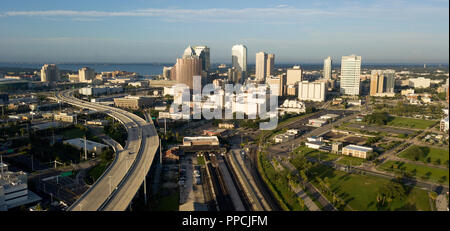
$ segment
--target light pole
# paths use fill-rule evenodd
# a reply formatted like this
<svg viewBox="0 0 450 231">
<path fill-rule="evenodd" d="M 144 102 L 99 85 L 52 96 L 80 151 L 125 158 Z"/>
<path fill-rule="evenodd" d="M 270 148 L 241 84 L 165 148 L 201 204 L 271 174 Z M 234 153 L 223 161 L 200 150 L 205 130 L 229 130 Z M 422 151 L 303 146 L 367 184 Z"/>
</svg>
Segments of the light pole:
<svg viewBox="0 0 450 231">
<path fill-rule="evenodd" d="M 109 194 L 113 193 L 112 192 L 112 190 L 111 185 L 112 187 L 111 180 L 111 175 L 107 176 L 109 177 L 109 185 L 110 193 Z"/>
</svg>

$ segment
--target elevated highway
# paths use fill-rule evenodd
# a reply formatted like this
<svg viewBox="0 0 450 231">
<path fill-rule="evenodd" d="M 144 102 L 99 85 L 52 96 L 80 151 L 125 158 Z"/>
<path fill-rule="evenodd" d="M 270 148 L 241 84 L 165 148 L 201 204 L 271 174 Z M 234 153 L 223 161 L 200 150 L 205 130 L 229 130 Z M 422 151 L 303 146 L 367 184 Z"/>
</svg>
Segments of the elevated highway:
<svg viewBox="0 0 450 231">
<path fill-rule="evenodd" d="M 57 93 L 56 97 L 58 100 L 75 106 L 105 113 L 119 121 L 124 125 L 128 134 L 127 142 L 123 150 L 117 151 L 114 160 L 99 178 L 75 203 L 70 206 L 68 210 L 73 211 L 96 211 L 100 210 L 111 211 L 124 211 L 131 202 L 142 184 L 151 166 L 159 144 L 159 139 L 155 128 L 152 121 L 148 122 L 134 114 L 118 108 L 87 102 L 73 97 L 73 90 L 68 90 Z"/>
</svg>

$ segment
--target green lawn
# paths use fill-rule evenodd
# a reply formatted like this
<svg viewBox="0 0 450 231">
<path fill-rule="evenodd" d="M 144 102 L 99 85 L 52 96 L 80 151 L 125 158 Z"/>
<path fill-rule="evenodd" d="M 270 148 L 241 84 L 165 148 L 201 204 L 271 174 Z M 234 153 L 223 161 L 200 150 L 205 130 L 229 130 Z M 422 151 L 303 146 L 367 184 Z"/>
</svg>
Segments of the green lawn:
<svg viewBox="0 0 450 231">
<path fill-rule="evenodd" d="M 86 182 L 90 184 L 92 184 L 101 176 L 108 166 L 109 164 L 109 162 L 106 162 L 102 161 L 102 162 L 89 170 L 86 178 Z"/>
<path fill-rule="evenodd" d="M 412 164 L 399 161 L 388 161 L 378 167 L 382 170 L 393 172 L 396 173 L 400 173 L 404 172 L 425 180 L 430 180 L 435 182 L 444 184 L 449 185 L 449 170 L 445 169 L 435 168 L 422 165 Z"/>
<path fill-rule="evenodd" d="M 65 139 L 82 138 L 83 136 L 84 138 L 85 132 L 77 128 L 73 128 L 64 131 L 59 134 L 63 136 L 64 136 Z"/>
<path fill-rule="evenodd" d="M 332 161 L 337 159 L 341 156 L 338 155 L 325 152 L 319 151 L 318 150 L 309 148 L 305 146 L 300 146 L 294 150 L 294 153 L 303 154 L 306 156 L 318 159 L 320 158 L 321 161 Z"/>
<path fill-rule="evenodd" d="M 420 129 L 425 129 L 430 127 L 436 124 L 438 122 L 436 121 L 429 120 L 417 119 L 401 117 L 394 117 L 393 120 L 389 121 L 387 124 L 388 126 L 401 127 L 411 128 Z"/>
<path fill-rule="evenodd" d="M 178 190 L 173 192 L 170 195 L 166 196 L 160 198 L 157 205 L 153 210 L 156 211 L 179 211 L 179 192 Z"/>
<path fill-rule="evenodd" d="M 357 166 L 361 165 L 364 161 L 364 159 L 353 157 L 348 156 L 344 156 L 339 160 L 338 159 L 337 163 L 345 165 L 356 166 Z"/>
<path fill-rule="evenodd" d="M 444 165 L 448 166 L 449 156 L 449 152 L 448 150 L 432 148 L 429 147 L 419 146 L 414 145 L 409 147 L 400 153 L 399 156 L 400 157 L 411 160 L 420 161 L 421 161 L 425 163 L 431 162 L 429 163 Z M 420 152 L 420 150 L 422 155 L 417 155 L 417 152 Z"/>
<path fill-rule="evenodd" d="M 381 186 L 389 182 L 388 179 L 372 176 L 356 174 L 351 174 L 335 170 L 332 169 L 323 165 L 318 165 L 313 171 L 322 179 L 328 177 L 331 186 L 329 188 L 347 203 L 344 210 L 373 211 L 379 210 L 376 206 L 376 197 Z M 417 188 L 409 188 L 408 192 L 405 198 L 395 198 L 387 207 L 380 210 L 417 210 L 428 211 L 430 208 L 427 192 Z M 313 182 L 317 188 L 317 183 Z"/>
</svg>

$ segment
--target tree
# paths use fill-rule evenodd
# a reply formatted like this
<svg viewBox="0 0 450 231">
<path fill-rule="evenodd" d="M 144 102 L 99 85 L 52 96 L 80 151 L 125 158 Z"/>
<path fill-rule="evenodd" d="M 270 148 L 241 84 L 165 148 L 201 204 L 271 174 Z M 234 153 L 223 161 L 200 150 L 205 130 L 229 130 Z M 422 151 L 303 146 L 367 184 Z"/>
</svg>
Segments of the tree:
<svg viewBox="0 0 450 231">
<path fill-rule="evenodd" d="M 300 197 L 297 198 L 299 204 L 302 210 L 303 209 L 305 208 L 305 204 L 304 200 Z"/>
<path fill-rule="evenodd" d="M 378 191 L 376 200 L 377 200 L 379 206 L 381 207 L 385 206 L 385 202 L 389 203 L 393 201 L 395 199 L 400 199 L 405 197 L 406 195 L 406 191 L 403 185 L 399 183 L 394 181 L 390 181 L 382 186 Z"/>
</svg>

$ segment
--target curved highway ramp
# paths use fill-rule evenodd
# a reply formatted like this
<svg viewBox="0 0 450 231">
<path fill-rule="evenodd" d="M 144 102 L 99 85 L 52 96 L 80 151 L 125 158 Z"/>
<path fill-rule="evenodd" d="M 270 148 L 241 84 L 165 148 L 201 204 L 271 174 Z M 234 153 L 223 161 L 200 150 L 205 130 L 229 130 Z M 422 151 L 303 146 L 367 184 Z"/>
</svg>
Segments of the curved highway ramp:
<svg viewBox="0 0 450 231">
<path fill-rule="evenodd" d="M 73 204 L 67 209 L 71 211 L 95 211 L 99 210 L 110 211 L 124 211 L 131 202 L 142 184 L 150 168 L 159 145 L 159 139 L 155 128 L 152 121 L 148 122 L 136 115 L 121 109 L 88 102 L 77 99 L 73 96 L 73 90 L 67 90 L 57 94 L 56 98 L 61 101 L 75 106 L 92 110 L 104 112 L 122 123 L 126 128 L 128 135 L 128 139 L 123 151 L 117 152 L 114 160 L 96 182 Z"/>
</svg>

